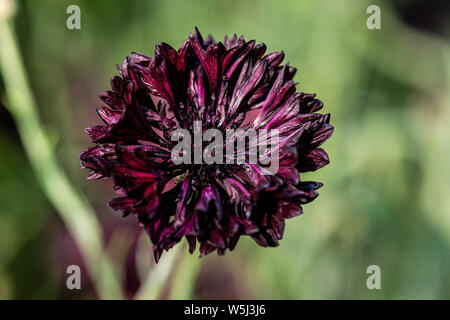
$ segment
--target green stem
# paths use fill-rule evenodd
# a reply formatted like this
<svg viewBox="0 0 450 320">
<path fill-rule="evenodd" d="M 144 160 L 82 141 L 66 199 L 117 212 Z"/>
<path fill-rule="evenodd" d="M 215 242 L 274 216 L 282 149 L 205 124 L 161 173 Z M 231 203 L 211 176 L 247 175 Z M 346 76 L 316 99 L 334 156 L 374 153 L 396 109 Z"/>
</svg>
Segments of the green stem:
<svg viewBox="0 0 450 320">
<path fill-rule="evenodd" d="M 181 260 L 178 264 L 175 279 L 168 295 L 168 299 L 172 300 L 195 299 L 195 284 L 200 270 L 201 264 L 201 260 L 197 257 L 195 257 L 185 254 Z"/>
<path fill-rule="evenodd" d="M 88 202 L 73 186 L 57 162 L 48 138 L 38 117 L 37 108 L 28 83 L 14 34 L 11 16 L 0 12 L 0 67 L 5 85 L 6 96 L 8 101 L 4 103 L 15 120 L 26 153 L 39 182 L 46 195 L 57 211 L 80 250 L 95 287 L 100 298 L 114 299 L 122 297 L 119 281 L 108 258 L 104 253 L 100 226 L 95 214 Z"/>
<path fill-rule="evenodd" d="M 135 296 L 135 300 L 154 300 L 160 298 L 166 286 L 171 275 L 176 275 L 177 268 L 183 258 L 183 255 L 186 254 L 186 245 L 179 244 L 163 255 L 158 264 L 154 265 L 150 270 L 143 284 Z"/>
</svg>

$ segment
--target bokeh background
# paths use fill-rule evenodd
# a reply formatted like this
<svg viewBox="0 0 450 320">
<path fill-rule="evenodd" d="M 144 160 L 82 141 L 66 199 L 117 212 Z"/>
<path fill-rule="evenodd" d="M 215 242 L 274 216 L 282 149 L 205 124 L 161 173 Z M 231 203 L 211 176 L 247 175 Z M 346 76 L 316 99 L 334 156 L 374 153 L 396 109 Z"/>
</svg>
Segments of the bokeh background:
<svg viewBox="0 0 450 320">
<path fill-rule="evenodd" d="M 155 43 L 164 41 L 177 48 L 196 25 L 205 36 L 210 32 L 217 40 L 235 33 L 267 44 L 268 51 L 284 51 L 289 62 L 299 70 L 295 78 L 298 90 L 316 93 L 325 103 L 324 112 L 331 112 L 335 133 L 324 146 L 331 158 L 330 165 L 306 177 L 325 183 L 317 200 L 305 206 L 305 214 L 287 222 L 285 237 L 276 249 L 259 248 L 251 239 L 242 239 L 234 252 L 218 257 L 214 254 L 198 260 L 198 254 L 182 258 L 159 298 L 256 299 L 450 299 L 450 10 L 444 1 L 256 0 L 81 1 L 77 0 L 33 0 L 17 2 L 15 30 L 40 117 L 53 147 L 54 154 L 75 187 L 89 199 L 101 224 L 104 242 L 127 298 L 132 298 L 153 267 L 149 240 L 142 234 L 133 217 L 123 218 L 106 205 L 113 196 L 110 183 L 85 181 L 87 172 L 80 171 L 78 153 L 90 143 L 83 127 L 100 123 L 94 109 L 102 105 L 97 94 L 109 88 L 109 79 L 117 73 L 114 66 L 133 50 L 152 56 Z M 79 250 L 57 212 L 42 190 L 26 156 L 14 119 L 7 110 L 3 83 L 0 79 L 0 273 L 0 299 L 86 299 L 99 297 L 83 266 L 82 289 L 70 291 L 66 287 L 66 267 L 71 264 L 84 265 Z M 382 30 L 369 30 L 366 26 L 368 4 L 381 6 Z M 377 264 L 381 269 L 382 290 L 368 290 L 366 267 Z M 66 8 L 75 3 L 81 8 L 81 30 L 68 30 Z"/>
</svg>

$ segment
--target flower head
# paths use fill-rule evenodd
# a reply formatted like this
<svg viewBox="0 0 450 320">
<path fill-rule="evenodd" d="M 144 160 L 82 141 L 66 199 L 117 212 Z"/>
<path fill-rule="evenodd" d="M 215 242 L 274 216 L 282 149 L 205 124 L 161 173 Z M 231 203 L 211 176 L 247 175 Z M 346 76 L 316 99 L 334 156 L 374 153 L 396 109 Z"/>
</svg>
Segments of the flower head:
<svg viewBox="0 0 450 320">
<path fill-rule="evenodd" d="M 199 242 L 201 257 L 215 250 L 222 255 L 228 249 L 233 250 L 241 236 L 249 235 L 261 246 L 277 246 L 284 233 L 285 220 L 302 214 L 302 205 L 316 198 L 322 183 L 300 180 L 300 172 L 317 170 L 330 162 L 326 152 L 319 147 L 333 132 L 329 114 L 318 114 L 323 104 L 314 95 L 296 91 L 295 84 L 292 80 L 296 70 L 288 64 L 280 65 L 284 57 L 283 51 L 265 54 L 266 46 L 235 36 L 216 43 L 210 35 L 205 41 L 196 29 L 177 51 L 167 44 L 158 43 L 153 58 L 137 53 L 131 53 L 118 68 L 120 75 L 111 79 L 112 90 L 99 95 L 107 106 L 97 110 L 105 125 L 89 127 L 86 131 L 96 145 L 84 150 L 80 156 L 82 167 L 92 169 L 87 179 L 111 178 L 115 185 L 114 190 L 121 196 L 110 201 L 111 207 L 125 214 L 135 214 L 152 241 L 155 259 L 158 260 L 163 250 L 168 250 L 184 238 L 188 241 L 191 254 Z M 202 143 L 205 139 L 187 139 L 187 145 L 200 151 L 200 157 L 206 153 L 224 160 L 211 163 L 198 163 L 191 154 L 172 152 L 180 140 L 174 138 L 179 130 L 195 135 L 196 126 L 205 131 L 212 129 L 220 133 L 236 130 L 234 138 L 248 142 L 241 151 L 237 151 L 237 143 L 209 150 Z M 261 145 L 261 139 L 243 135 L 250 130 L 276 132 L 277 140 L 272 140 L 273 133 L 268 134 L 267 154 L 277 154 L 277 170 L 268 175 L 263 164 L 247 161 L 251 147 Z M 186 160 L 181 162 L 174 158 L 174 153 Z M 229 161 L 240 157 L 244 155 L 244 161 Z"/>
</svg>

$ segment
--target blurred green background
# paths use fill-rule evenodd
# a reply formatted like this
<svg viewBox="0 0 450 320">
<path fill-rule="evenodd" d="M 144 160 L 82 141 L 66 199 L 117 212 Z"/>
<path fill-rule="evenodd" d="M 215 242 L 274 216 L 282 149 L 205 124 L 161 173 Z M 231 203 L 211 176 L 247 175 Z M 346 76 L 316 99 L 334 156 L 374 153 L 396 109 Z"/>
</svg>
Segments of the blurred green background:
<svg viewBox="0 0 450 320">
<path fill-rule="evenodd" d="M 149 240 L 141 234 L 134 217 L 123 218 L 105 204 L 114 196 L 109 182 L 86 182 L 87 172 L 80 171 L 78 153 L 90 143 L 82 128 L 99 123 L 94 109 L 102 104 L 97 94 L 109 88 L 109 79 L 117 73 L 114 66 L 133 50 L 152 56 L 155 43 L 164 41 L 177 48 L 196 25 L 205 36 L 210 32 L 217 40 L 235 33 L 267 44 L 268 51 L 284 51 L 289 62 L 299 70 L 295 78 L 298 90 L 316 93 L 325 103 L 324 112 L 329 112 L 336 132 L 324 146 L 330 156 L 330 165 L 306 177 L 325 183 L 318 198 L 304 207 L 305 215 L 287 221 L 285 237 L 276 249 L 259 248 L 251 239 L 242 239 L 234 252 L 218 257 L 213 254 L 199 260 L 196 255 L 185 257 L 176 278 L 172 277 L 173 293 L 162 294 L 162 298 L 299 299 L 450 299 L 450 10 L 441 3 L 413 1 L 290 0 L 146 1 L 133 0 L 121 1 L 34 0 L 18 2 L 15 27 L 29 80 L 39 108 L 39 115 L 50 138 L 57 157 L 73 184 L 89 198 L 102 225 L 105 241 L 128 298 L 133 296 L 147 271 L 152 268 Z M 55 210 L 40 188 L 26 157 L 13 120 L 4 106 L 0 106 L 0 299 L 97 298 L 90 280 L 83 278 L 83 289 L 71 291 L 66 288 L 66 267 L 71 264 L 82 264 L 80 254 Z M 368 4 L 381 6 L 382 30 L 369 30 L 366 26 Z M 81 8 L 81 30 L 68 30 L 66 8 L 75 3 Z M 381 269 L 381 290 L 368 290 L 366 267 L 377 264 Z M 3 85 L 0 79 L 0 97 L 5 105 Z"/>
</svg>

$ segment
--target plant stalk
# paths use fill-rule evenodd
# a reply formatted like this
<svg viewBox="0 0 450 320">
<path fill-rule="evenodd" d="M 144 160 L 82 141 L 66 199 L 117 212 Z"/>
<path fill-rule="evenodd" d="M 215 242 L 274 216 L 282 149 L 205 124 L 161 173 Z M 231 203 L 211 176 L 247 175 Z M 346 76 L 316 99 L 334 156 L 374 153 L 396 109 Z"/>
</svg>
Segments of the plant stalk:
<svg viewBox="0 0 450 320">
<path fill-rule="evenodd" d="M 4 104 L 14 119 L 27 156 L 36 175 L 38 182 L 51 203 L 55 208 L 77 245 L 81 253 L 95 288 L 99 297 L 105 299 L 114 299 L 121 298 L 122 294 L 119 281 L 108 258 L 103 250 L 102 231 L 94 211 L 87 200 L 76 189 L 71 183 L 57 161 L 47 135 L 39 118 L 36 104 L 29 85 L 13 30 L 13 13 L 8 13 L 6 8 L 14 3 L 10 0 L 0 0 L 0 68 L 5 86 L 6 100 Z"/>
</svg>

